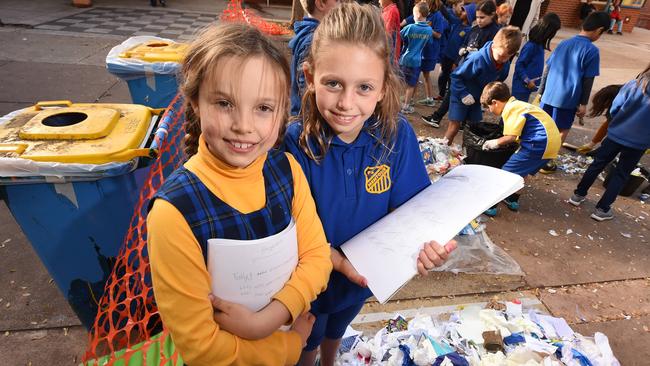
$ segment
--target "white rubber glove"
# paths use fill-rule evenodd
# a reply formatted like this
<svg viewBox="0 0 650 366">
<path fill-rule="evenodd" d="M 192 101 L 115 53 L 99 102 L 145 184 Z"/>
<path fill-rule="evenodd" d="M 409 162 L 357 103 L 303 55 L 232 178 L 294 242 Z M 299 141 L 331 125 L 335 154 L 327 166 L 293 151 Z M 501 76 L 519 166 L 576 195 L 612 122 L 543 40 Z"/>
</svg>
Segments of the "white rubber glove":
<svg viewBox="0 0 650 366">
<path fill-rule="evenodd" d="M 463 96 L 462 100 L 461 100 L 463 104 L 469 106 L 474 104 L 475 102 L 475 100 L 471 94 L 469 94 L 464 97 Z"/>
<path fill-rule="evenodd" d="M 485 142 L 484 143 L 482 146 L 482 150 L 493 150 L 499 148 L 498 139 L 493 139 Z"/>
<path fill-rule="evenodd" d="M 466 48 L 462 47 L 464 48 L 460 48 L 458 52 L 459 56 L 464 56 L 467 52 Z"/>
</svg>

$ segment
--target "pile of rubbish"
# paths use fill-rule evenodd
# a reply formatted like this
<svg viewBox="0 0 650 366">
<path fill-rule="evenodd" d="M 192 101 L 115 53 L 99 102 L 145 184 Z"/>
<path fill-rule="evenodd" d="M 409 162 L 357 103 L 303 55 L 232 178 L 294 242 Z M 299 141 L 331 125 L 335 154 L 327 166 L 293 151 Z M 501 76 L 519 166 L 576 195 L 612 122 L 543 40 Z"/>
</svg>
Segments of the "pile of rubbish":
<svg viewBox="0 0 650 366">
<path fill-rule="evenodd" d="M 451 146 L 447 145 L 447 140 L 443 138 L 419 137 L 418 139 L 419 145 L 428 174 L 432 181 L 435 181 L 455 167 L 462 164 L 462 160 L 464 159 L 460 145 L 454 144 Z"/>
<path fill-rule="evenodd" d="M 558 168 L 568 174 L 577 174 L 582 175 L 593 161 L 593 157 L 582 155 L 570 153 L 558 155 L 557 164 Z"/>
<path fill-rule="evenodd" d="M 371 338 L 356 334 L 343 339 L 337 361 L 337 365 L 377 365 L 400 366 L 430 365 L 439 366 L 495 366 L 499 365 L 546 366 L 620 366 L 611 349 L 607 336 L 598 332 L 592 337 L 585 337 L 573 331 L 564 319 L 538 313 L 534 308 L 525 310 L 520 300 L 500 302 L 493 299 L 484 306 L 471 304 L 454 312 L 444 321 L 442 317 L 419 314 L 409 321 L 398 315 L 388 321 L 385 326 Z"/>
</svg>

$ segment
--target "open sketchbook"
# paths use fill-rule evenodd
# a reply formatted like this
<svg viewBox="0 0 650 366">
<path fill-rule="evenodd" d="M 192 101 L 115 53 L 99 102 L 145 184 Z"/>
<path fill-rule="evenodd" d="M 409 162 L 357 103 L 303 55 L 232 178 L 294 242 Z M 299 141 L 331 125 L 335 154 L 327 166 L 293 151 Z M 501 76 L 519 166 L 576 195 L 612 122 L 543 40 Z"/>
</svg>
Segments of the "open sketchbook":
<svg viewBox="0 0 650 366">
<path fill-rule="evenodd" d="M 461 165 L 419 193 L 401 206 L 343 244 L 341 248 L 356 270 L 367 278 L 369 288 L 381 303 L 385 302 L 417 273 L 416 261 L 418 254 L 425 242 L 434 240 L 443 245 L 453 238 L 465 226 L 473 219 L 492 206 L 523 187 L 523 177 L 495 168 L 479 165 Z"/>
<path fill-rule="evenodd" d="M 279 233 L 262 239 L 250 240 L 208 239 L 208 269 L 212 282 L 211 286 L 214 294 L 222 299 L 243 305 L 254 311 L 264 308 L 271 300 L 272 296 L 282 289 L 297 266 L 298 259 L 296 224 L 292 218 L 289 226 Z"/>
</svg>

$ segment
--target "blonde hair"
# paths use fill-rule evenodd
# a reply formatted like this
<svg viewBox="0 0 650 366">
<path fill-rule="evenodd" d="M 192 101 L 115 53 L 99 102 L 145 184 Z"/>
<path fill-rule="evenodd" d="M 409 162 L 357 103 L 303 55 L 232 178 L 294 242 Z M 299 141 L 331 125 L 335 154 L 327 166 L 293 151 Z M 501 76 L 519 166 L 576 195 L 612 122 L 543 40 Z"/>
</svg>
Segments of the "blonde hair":
<svg viewBox="0 0 650 366">
<path fill-rule="evenodd" d="M 330 43 L 338 42 L 367 47 L 373 51 L 384 63 L 384 80 L 383 89 L 384 95 L 381 101 L 377 103 L 373 114 L 376 118 L 375 122 L 368 126 L 368 131 L 382 144 L 391 150 L 396 133 L 398 121 L 397 116 L 400 109 L 399 99 L 403 85 L 391 61 L 391 52 L 380 12 L 375 7 L 353 3 L 343 3 L 335 8 L 326 15 L 315 31 L 309 55 L 306 60 L 306 66 L 309 72 L 313 75 L 316 60 L 320 49 Z M 299 140 L 299 144 L 308 157 L 319 162 L 324 156 L 334 135 L 317 108 L 315 93 L 313 85 L 308 87 L 303 96 L 301 112 L 303 127 Z M 317 151 L 313 150 L 312 145 L 316 145 Z"/>
<path fill-rule="evenodd" d="M 496 34 L 493 40 L 493 44 L 497 47 L 502 47 L 506 49 L 509 54 L 514 55 L 519 49 L 521 45 L 522 41 L 522 34 L 519 28 L 514 26 L 507 26 L 501 28 Z"/>
<path fill-rule="evenodd" d="M 288 91 L 290 80 L 290 71 L 288 63 L 283 53 L 266 37 L 257 29 L 248 25 L 237 23 L 226 23 L 207 27 L 200 32 L 197 37 L 190 45 L 181 65 L 180 84 L 179 88 L 185 98 L 185 108 L 186 120 L 184 128 L 186 134 L 184 139 L 185 151 L 187 158 L 197 153 L 199 138 L 201 131 L 200 120 L 193 109 L 191 103 L 198 104 L 199 90 L 202 82 L 211 78 L 218 69 L 219 62 L 227 57 L 239 57 L 246 59 L 258 56 L 262 57 L 269 62 L 271 69 L 278 74 L 277 81 L 282 84 L 278 90 L 283 90 L 277 112 L 281 119 L 279 139 L 283 136 L 288 112 L 288 95 L 283 91 Z"/>
<path fill-rule="evenodd" d="M 315 1 L 317 0 L 300 0 L 300 3 L 303 9 L 306 13 L 310 15 L 313 14 L 313 13 L 315 9 Z"/>
<path fill-rule="evenodd" d="M 414 10 L 417 10 L 419 15 L 424 18 L 425 18 L 429 15 L 430 11 L 429 5 L 427 1 L 422 1 L 414 5 Z"/>
</svg>

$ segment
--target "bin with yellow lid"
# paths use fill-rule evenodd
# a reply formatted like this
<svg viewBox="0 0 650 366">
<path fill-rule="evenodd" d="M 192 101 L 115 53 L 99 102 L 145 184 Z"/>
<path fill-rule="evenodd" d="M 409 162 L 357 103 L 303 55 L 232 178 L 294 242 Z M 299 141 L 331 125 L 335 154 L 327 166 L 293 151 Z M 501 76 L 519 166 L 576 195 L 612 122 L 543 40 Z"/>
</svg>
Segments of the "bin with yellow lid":
<svg viewBox="0 0 650 366">
<path fill-rule="evenodd" d="M 156 108 L 164 108 L 169 104 L 177 92 L 178 87 L 177 78 L 177 73 L 189 44 L 176 42 L 172 40 L 153 36 L 133 36 L 111 50 L 106 57 L 107 70 L 112 74 L 127 82 L 133 103 L 145 105 Z"/>
<path fill-rule="evenodd" d="M 0 195 L 58 286 L 84 325 L 91 327 L 97 308 L 97 301 L 102 295 L 104 286 L 128 228 L 139 193 L 149 169 L 149 163 L 156 152 L 150 141 L 161 111 L 140 105 L 124 104 L 92 104 L 56 101 L 42 102 L 0 118 Z"/>
</svg>

